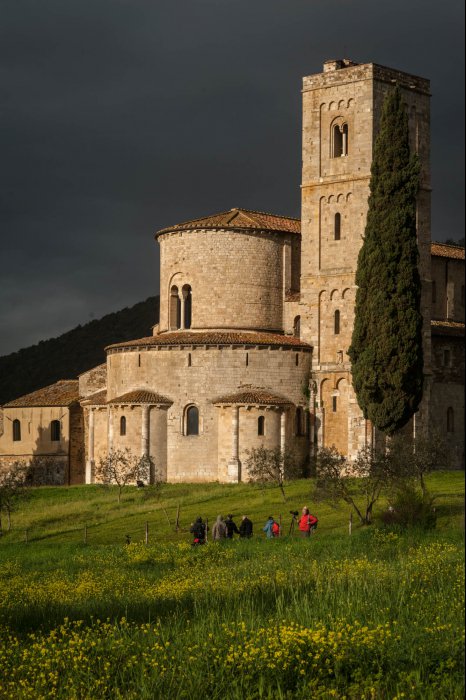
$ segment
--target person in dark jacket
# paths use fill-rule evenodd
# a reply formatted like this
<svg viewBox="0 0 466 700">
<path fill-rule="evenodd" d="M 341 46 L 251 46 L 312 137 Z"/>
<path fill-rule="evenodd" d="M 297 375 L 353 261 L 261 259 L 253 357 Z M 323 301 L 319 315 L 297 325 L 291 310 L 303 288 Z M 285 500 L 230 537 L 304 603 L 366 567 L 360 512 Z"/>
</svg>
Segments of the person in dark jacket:
<svg viewBox="0 0 466 700">
<path fill-rule="evenodd" d="M 227 538 L 232 540 L 234 533 L 239 534 L 239 531 L 237 526 L 233 520 L 233 515 L 229 514 L 225 520 L 225 524 L 227 528 Z"/>
<path fill-rule="evenodd" d="M 251 538 L 253 533 L 253 524 L 251 520 L 245 515 L 242 516 L 242 521 L 239 528 L 239 532 L 240 538 Z"/>
<path fill-rule="evenodd" d="M 197 545 L 204 544 L 206 539 L 206 526 L 203 522 L 201 517 L 198 517 L 195 522 L 191 525 L 190 531 L 193 535 L 193 540 L 192 544 Z"/>
</svg>

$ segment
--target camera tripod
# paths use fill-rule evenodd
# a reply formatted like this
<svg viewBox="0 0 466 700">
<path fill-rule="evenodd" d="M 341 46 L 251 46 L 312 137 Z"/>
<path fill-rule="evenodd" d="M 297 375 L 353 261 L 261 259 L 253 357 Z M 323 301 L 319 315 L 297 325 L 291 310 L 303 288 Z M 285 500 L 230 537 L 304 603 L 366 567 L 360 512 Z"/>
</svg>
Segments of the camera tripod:
<svg viewBox="0 0 466 700">
<path fill-rule="evenodd" d="M 289 536 L 293 535 L 295 524 L 297 521 L 297 516 L 294 514 L 292 514 L 292 517 L 289 530 Z"/>
</svg>

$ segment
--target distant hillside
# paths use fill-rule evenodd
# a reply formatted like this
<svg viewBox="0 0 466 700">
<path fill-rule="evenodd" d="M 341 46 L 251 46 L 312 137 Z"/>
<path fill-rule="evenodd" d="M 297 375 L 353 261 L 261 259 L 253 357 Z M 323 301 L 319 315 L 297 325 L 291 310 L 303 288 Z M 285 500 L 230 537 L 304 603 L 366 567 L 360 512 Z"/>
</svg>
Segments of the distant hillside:
<svg viewBox="0 0 466 700">
<path fill-rule="evenodd" d="M 77 327 L 56 338 L 42 341 L 35 345 L 7 355 L 0 357 L 0 405 L 20 396 L 55 382 L 60 379 L 76 378 L 79 374 L 105 361 L 104 347 L 113 343 L 151 335 L 153 325 L 159 321 L 159 297 L 150 297 L 145 301 Z"/>
</svg>

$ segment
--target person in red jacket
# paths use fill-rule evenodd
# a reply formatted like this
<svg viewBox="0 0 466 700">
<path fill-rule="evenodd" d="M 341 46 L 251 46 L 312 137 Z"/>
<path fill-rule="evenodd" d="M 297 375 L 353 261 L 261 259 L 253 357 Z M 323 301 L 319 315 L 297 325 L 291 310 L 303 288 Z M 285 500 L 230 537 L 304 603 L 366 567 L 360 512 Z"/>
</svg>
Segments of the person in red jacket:
<svg viewBox="0 0 466 700">
<path fill-rule="evenodd" d="M 315 529 L 317 525 L 318 520 L 315 516 L 311 514 L 308 507 L 303 507 L 301 517 L 299 521 L 299 530 L 302 537 L 309 537 Z"/>
</svg>

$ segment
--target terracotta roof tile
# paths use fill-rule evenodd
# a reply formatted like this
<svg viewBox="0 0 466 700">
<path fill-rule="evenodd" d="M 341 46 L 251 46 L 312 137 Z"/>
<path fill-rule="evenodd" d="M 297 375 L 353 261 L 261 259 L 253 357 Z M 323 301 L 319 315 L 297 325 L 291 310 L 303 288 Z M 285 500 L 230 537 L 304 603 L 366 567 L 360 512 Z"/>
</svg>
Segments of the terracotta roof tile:
<svg viewBox="0 0 466 700">
<path fill-rule="evenodd" d="M 276 334 L 264 332 L 258 332 L 200 331 L 175 331 L 124 342 L 107 346 L 106 350 L 115 350 L 119 348 L 168 346 L 190 345 L 229 345 L 276 346 L 311 349 L 310 345 L 293 336 Z"/>
<path fill-rule="evenodd" d="M 37 407 L 60 406 L 69 406 L 78 401 L 78 380 L 59 380 L 58 382 L 13 400 L 5 404 L 4 407 Z"/>
<path fill-rule="evenodd" d="M 465 330 L 465 324 L 460 322 L 449 321 L 443 320 L 431 320 L 431 330 L 432 334 L 437 335 L 464 336 Z"/>
<path fill-rule="evenodd" d="M 299 234 L 301 229 L 300 220 L 295 218 L 275 215 L 269 213 L 261 212 L 238 208 L 234 208 L 229 211 L 223 212 L 173 225 L 165 228 L 157 232 L 156 237 L 161 234 L 181 230 L 206 229 L 252 229 L 259 230 L 276 231 Z"/>
<path fill-rule="evenodd" d="M 81 399 L 81 404 L 90 405 L 106 405 L 107 401 L 107 390 L 103 389 Z"/>
<path fill-rule="evenodd" d="M 218 398 L 211 402 L 215 404 L 234 404 L 257 405 L 292 405 L 291 401 L 284 397 L 276 395 L 266 390 L 253 388 L 249 388 L 245 390 Z"/>
<path fill-rule="evenodd" d="M 124 403 L 133 404 L 164 404 L 171 405 L 173 402 L 166 397 L 146 390 L 137 390 L 128 392 L 118 397 L 112 399 L 107 402 L 109 404 L 119 404 Z"/>
<path fill-rule="evenodd" d="M 443 257 L 455 259 L 464 260 L 465 258 L 465 248 L 448 244 L 436 242 L 432 242 L 431 247 L 431 255 L 435 257 Z"/>
</svg>

